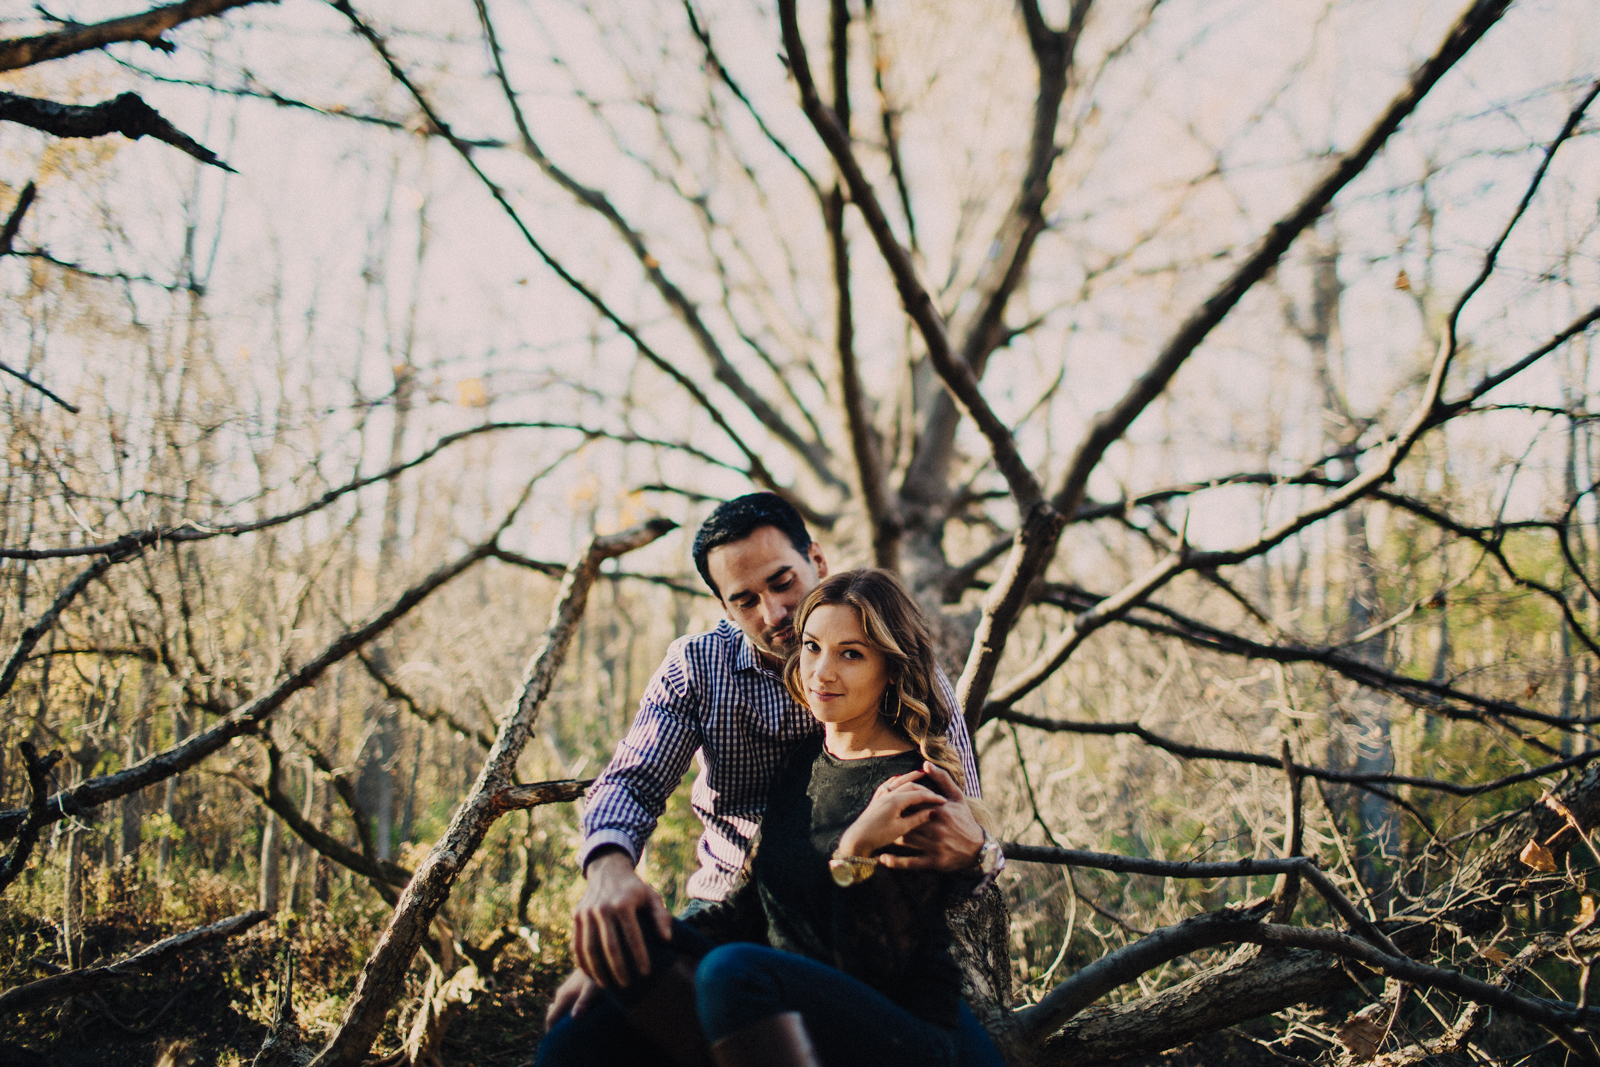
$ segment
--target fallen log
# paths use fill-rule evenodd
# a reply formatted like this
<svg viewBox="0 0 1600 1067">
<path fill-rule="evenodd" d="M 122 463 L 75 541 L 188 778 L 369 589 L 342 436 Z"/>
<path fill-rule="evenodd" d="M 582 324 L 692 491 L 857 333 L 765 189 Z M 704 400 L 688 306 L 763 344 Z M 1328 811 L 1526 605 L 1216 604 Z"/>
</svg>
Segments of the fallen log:
<svg viewBox="0 0 1600 1067">
<path fill-rule="evenodd" d="M 0 1016 L 12 1015 L 57 1001 L 73 995 L 101 990 L 137 975 L 151 973 L 182 952 L 212 942 L 226 939 L 244 931 L 268 918 L 271 913 L 261 910 L 253 910 L 207 926 L 168 937 L 126 958 L 107 964 L 73 970 L 15 987 L 0 994 Z"/>
</svg>

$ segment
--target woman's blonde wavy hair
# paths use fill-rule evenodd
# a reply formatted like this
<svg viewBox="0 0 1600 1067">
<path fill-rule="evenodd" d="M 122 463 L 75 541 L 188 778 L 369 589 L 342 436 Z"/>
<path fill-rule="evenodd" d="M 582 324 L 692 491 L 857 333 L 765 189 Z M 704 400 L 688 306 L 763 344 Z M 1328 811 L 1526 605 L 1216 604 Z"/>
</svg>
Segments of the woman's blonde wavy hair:
<svg viewBox="0 0 1600 1067">
<path fill-rule="evenodd" d="M 926 759 L 945 770 L 965 793 L 967 786 L 960 759 L 946 738 L 955 709 L 949 707 L 935 682 L 936 666 L 932 636 L 918 607 L 893 573 L 879 569 L 857 569 L 830 575 L 808 594 L 794 614 L 794 633 L 803 636 L 808 616 L 818 607 L 830 605 L 854 607 L 870 645 L 884 657 L 889 680 L 878 710 L 887 726 L 914 744 Z M 787 659 L 782 679 L 792 697 L 804 706 L 807 702 L 798 672 L 803 639 Z"/>
</svg>

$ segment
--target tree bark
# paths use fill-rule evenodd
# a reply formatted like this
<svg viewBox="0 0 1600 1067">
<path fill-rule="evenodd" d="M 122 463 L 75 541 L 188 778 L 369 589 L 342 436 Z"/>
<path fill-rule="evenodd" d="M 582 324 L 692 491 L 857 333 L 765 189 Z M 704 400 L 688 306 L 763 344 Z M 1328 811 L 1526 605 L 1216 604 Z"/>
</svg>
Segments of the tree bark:
<svg viewBox="0 0 1600 1067">
<path fill-rule="evenodd" d="M 598 537 L 570 564 L 543 640 L 532 659 L 516 706 L 503 722 L 473 789 L 407 886 L 372 955 L 367 960 L 341 1026 L 313 1062 L 316 1067 L 354 1067 L 365 1056 L 403 987 L 406 973 L 429 926 L 495 820 L 511 808 L 503 794 L 514 787 L 513 773 L 585 609 L 587 597 L 602 562 L 652 542 L 676 526 L 668 520 L 657 519 L 614 535 Z"/>
<path fill-rule="evenodd" d="M 162 36 L 169 30 L 186 21 L 219 15 L 231 9 L 257 3 L 263 0 L 185 0 L 185 2 L 158 7 L 139 14 L 87 25 L 74 24 L 63 30 L 38 36 L 0 41 L 0 70 L 12 70 L 121 42 L 139 41 L 163 51 L 172 52 L 176 47 Z"/>
<path fill-rule="evenodd" d="M 1156 994 L 1120 1004 L 1090 1008 L 1071 1019 L 1014 1062 L 1041 1067 L 1083 1067 L 1116 1062 L 1177 1047 L 1205 1034 L 1324 996 L 1351 984 L 1344 964 L 1332 953 L 1293 948 L 1237 952 L 1229 961 Z M 1465 861 L 1459 873 L 1444 889 L 1416 904 L 1393 936 L 1405 950 L 1440 936 L 1471 937 L 1497 928 L 1503 919 L 1497 899 L 1532 873 L 1517 857 L 1530 838 L 1548 841 L 1568 823 L 1551 807 L 1535 804 L 1523 809 L 1476 859 Z M 1593 827 L 1600 818 L 1600 768 L 1590 767 L 1560 798 L 1584 828 Z M 1577 834 L 1567 831 L 1548 845 L 1559 867 L 1566 852 L 1580 845 Z"/>
</svg>

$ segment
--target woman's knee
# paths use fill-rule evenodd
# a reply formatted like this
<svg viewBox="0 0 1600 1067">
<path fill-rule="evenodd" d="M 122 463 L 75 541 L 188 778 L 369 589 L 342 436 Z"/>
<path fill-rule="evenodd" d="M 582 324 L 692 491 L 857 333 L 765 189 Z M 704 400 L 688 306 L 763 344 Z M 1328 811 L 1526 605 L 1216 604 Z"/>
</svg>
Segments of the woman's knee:
<svg viewBox="0 0 1600 1067">
<path fill-rule="evenodd" d="M 715 948 L 701 960 L 696 972 L 696 996 L 703 1027 L 709 1039 L 713 1041 L 750 1023 L 785 1010 L 778 983 L 772 969 L 772 957 L 782 955 L 769 948 L 746 944 L 731 944 Z"/>
<path fill-rule="evenodd" d="M 764 956 L 774 950 L 750 944 L 730 944 L 716 947 L 700 961 L 696 971 L 696 991 L 700 996 L 719 996 L 745 989 L 753 983 L 763 984 L 766 971 Z"/>
</svg>

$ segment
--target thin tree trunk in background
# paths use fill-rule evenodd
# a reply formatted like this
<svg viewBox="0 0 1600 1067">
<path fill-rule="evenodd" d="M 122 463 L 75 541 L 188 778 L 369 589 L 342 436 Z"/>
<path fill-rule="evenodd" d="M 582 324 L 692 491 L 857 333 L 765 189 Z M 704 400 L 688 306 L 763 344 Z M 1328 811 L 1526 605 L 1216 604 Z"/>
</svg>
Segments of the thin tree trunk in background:
<svg viewBox="0 0 1600 1067">
<path fill-rule="evenodd" d="M 120 830 L 118 858 L 119 863 L 137 862 L 142 839 L 145 796 L 142 791 L 123 797 L 120 807 Z M 153 687 L 150 683 L 149 672 L 145 672 L 145 678 L 141 681 L 140 694 L 134 712 L 134 720 L 126 734 L 126 765 L 132 765 L 142 758 L 149 744 L 150 720 L 143 710 L 150 706 Z"/>
<path fill-rule="evenodd" d="M 82 845 L 80 825 L 75 819 L 65 837 L 65 871 L 62 896 L 62 952 L 68 970 L 81 966 L 82 864 Z M 75 785 L 81 774 L 80 764 L 69 758 L 65 763 L 72 768 L 71 776 Z"/>
<path fill-rule="evenodd" d="M 315 867 L 312 894 L 314 900 L 324 905 L 328 904 L 331 896 L 332 866 L 331 861 L 325 856 L 319 853 L 315 862 Z M 332 782 L 322 782 L 318 790 L 321 797 L 319 826 L 332 836 L 333 831 Z"/>
<path fill-rule="evenodd" d="M 290 910 L 298 913 L 305 910 L 307 902 L 303 887 L 306 883 L 306 864 L 310 851 L 304 840 L 295 835 L 289 846 L 290 859 L 287 880 L 287 902 Z M 315 786 L 314 769 L 307 760 L 303 770 L 305 784 L 300 815 L 307 823 L 312 821 L 313 805 L 316 793 Z"/>
<path fill-rule="evenodd" d="M 264 814 L 264 821 L 260 851 L 259 880 L 259 909 L 274 913 L 278 909 L 281 885 L 281 849 L 279 841 L 278 820 L 275 814 L 267 810 Z"/>
<path fill-rule="evenodd" d="M 164 782 L 162 813 L 165 818 L 157 853 L 156 875 L 158 879 L 162 878 L 173 857 L 175 846 L 174 834 L 177 828 L 178 805 L 177 790 L 181 776 L 175 774 Z M 187 721 L 176 701 L 172 708 L 172 740 L 169 746 L 179 744 L 187 735 Z"/>
</svg>

